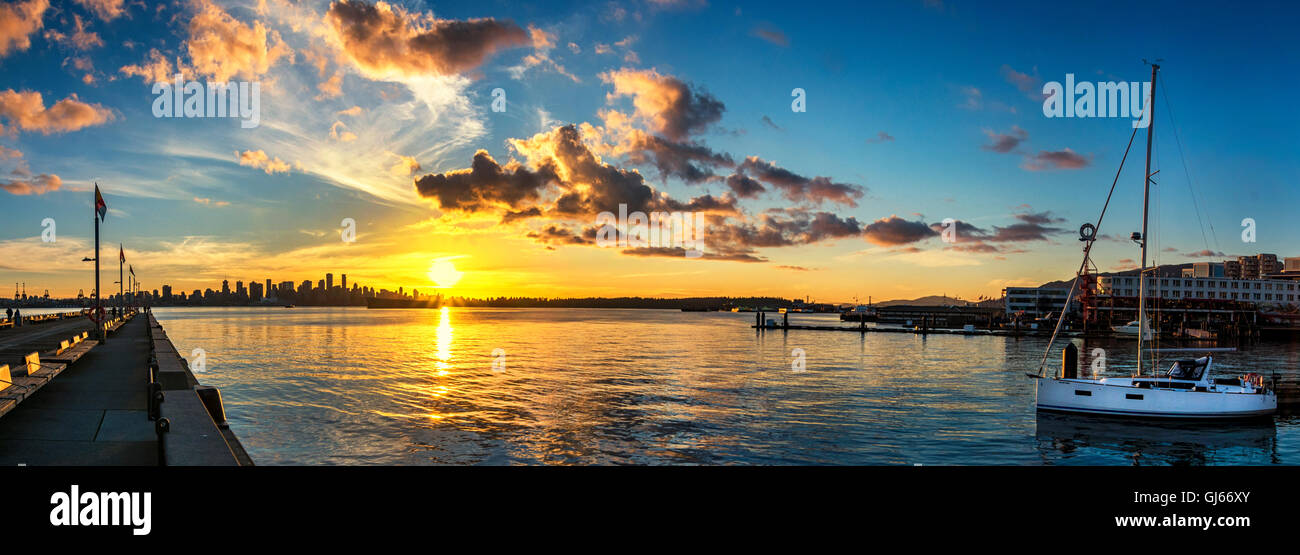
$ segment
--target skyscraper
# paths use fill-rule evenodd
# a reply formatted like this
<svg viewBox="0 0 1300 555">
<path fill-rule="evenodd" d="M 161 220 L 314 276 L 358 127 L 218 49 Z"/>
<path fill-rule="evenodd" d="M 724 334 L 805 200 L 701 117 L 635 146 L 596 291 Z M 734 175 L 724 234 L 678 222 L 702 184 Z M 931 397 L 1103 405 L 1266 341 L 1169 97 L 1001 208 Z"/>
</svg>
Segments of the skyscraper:
<svg viewBox="0 0 1300 555">
<path fill-rule="evenodd" d="M 347 289 L 347 274 L 342 274 L 341 277 L 341 287 L 345 292 Z"/>
<path fill-rule="evenodd" d="M 328 290 L 332 290 L 333 286 L 333 274 L 328 272 L 325 276 L 325 288 L 328 292 Z"/>
</svg>

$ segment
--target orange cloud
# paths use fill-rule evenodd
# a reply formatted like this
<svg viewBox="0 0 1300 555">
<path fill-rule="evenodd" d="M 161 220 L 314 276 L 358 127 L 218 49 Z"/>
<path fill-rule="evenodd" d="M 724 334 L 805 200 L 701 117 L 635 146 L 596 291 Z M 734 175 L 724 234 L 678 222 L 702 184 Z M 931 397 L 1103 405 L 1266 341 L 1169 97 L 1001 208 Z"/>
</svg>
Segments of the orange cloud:
<svg viewBox="0 0 1300 555">
<path fill-rule="evenodd" d="M 42 174 L 26 180 L 12 180 L 6 183 L 0 183 L 0 188 L 14 195 L 41 195 L 48 192 L 57 191 L 62 185 L 62 180 L 58 175 Z"/>
<path fill-rule="evenodd" d="M 647 122 L 654 131 L 674 140 L 680 140 L 692 134 L 702 131 L 710 125 L 720 120 L 725 108 L 723 103 L 705 92 L 694 90 L 681 80 L 660 74 L 654 70 L 636 70 L 625 68 L 620 70 L 604 72 L 599 76 L 602 80 L 613 85 L 614 91 L 607 94 L 607 100 L 612 101 L 622 96 L 632 96 L 636 116 Z"/>
<path fill-rule="evenodd" d="M 498 50 L 530 44 L 530 35 L 514 23 L 487 18 L 462 20 L 441 20 L 428 15 L 410 14 L 401 8 L 382 1 L 372 5 L 362 1 L 340 0 L 332 3 L 326 17 L 344 53 L 361 70 L 371 76 L 382 77 L 397 75 L 446 75 L 459 74 L 477 67 Z"/>
<path fill-rule="evenodd" d="M 347 130 L 345 125 L 341 121 L 337 121 L 330 127 L 330 137 L 335 140 L 342 142 L 350 142 L 357 139 L 357 135 Z"/>
<path fill-rule="evenodd" d="M 81 102 L 75 93 L 46 109 L 41 93 L 33 91 L 25 91 L 17 92 L 11 89 L 0 92 L 0 118 L 7 119 L 11 127 L 27 131 L 36 131 L 46 134 L 75 131 L 83 128 L 101 124 L 113 119 L 113 113 L 99 104 L 90 104 Z"/>
<path fill-rule="evenodd" d="M 226 201 L 214 201 L 210 198 L 194 197 L 194 202 L 208 206 L 222 207 L 229 206 L 230 203 Z"/>
<path fill-rule="evenodd" d="M 49 7 L 49 0 L 31 0 L 24 2 L 0 4 L 0 57 L 4 56 L 13 51 L 24 51 L 30 47 L 30 36 L 43 26 L 43 15 Z"/>
<path fill-rule="evenodd" d="M 390 173 L 395 176 L 401 177 L 410 176 L 413 172 L 421 170 L 421 166 L 415 158 L 397 154 L 393 154 L 401 160 L 390 168 Z"/>
<path fill-rule="evenodd" d="M 236 151 L 238 162 L 241 166 L 247 166 L 261 169 L 270 175 L 277 173 L 287 173 L 291 168 L 290 164 L 278 158 L 274 158 L 267 155 L 264 151 L 260 150 Z"/>
<path fill-rule="evenodd" d="M 175 73 L 187 73 L 187 69 L 183 67 L 178 59 L 175 66 L 156 49 L 150 49 L 148 60 L 139 64 L 128 65 L 120 68 L 119 72 L 128 76 L 138 76 L 142 78 L 148 83 L 169 82 Z"/>
<path fill-rule="evenodd" d="M 73 47 L 79 50 L 88 50 L 94 47 L 101 46 L 105 43 L 97 33 L 86 30 L 83 21 L 79 15 L 74 15 L 74 26 L 71 36 L 56 30 L 50 30 L 45 33 L 46 38 L 55 42 Z"/>
<path fill-rule="evenodd" d="M 265 73 L 281 58 L 292 58 L 293 52 L 276 31 L 270 31 L 258 20 L 250 26 L 237 20 L 209 0 L 195 0 L 198 12 L 189 23 L 189 38 L 186 44 L 194 69 L 201 75 L 211 76 L 213 80 L 223 82 L 235 77 L 251 80 Z"/>
</svg>

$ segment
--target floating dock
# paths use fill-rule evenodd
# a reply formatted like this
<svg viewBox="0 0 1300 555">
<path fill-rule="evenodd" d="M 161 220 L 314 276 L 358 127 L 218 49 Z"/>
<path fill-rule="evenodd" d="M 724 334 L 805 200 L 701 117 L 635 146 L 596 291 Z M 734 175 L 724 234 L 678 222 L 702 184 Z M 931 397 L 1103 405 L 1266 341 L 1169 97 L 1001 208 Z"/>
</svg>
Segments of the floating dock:
<svg viewBox="0 0 1300 555">
<path fill-rule="evenodd" d="M 0 440 L 0 464 L 35 466 L 143 466 L 166 465 L 228 466 L 253 464 L 237 438 L 224 423 L 224 415 L 216 389 L 200 386 L 151 313 L 129 311 L 104 323 L 106 341 L 98 342 L 96 324 L 77 312 L 25 320 L 23 325 L 0 330 Z"/>
</svg>

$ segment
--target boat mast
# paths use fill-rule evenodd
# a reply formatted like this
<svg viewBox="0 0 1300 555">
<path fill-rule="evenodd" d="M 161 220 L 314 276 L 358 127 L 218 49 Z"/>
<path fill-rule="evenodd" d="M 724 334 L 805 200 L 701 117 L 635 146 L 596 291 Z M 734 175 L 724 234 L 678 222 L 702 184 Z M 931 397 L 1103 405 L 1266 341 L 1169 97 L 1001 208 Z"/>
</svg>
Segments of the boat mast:
<svg viewBox="0 0 1300 555">
<path fill-rule="evenodd" d="M 1150 95 L 1144 116 L 1148 119 L 1147 134 L 1146 161 L 1144 175 L 1144 188 L 1143 217 L 1141 237 L 1141 265 L 1139 273 L 1139 306 L 1137 318 L 1139 326 L 1138 335 L 1138 356 L 1137 375 L 1143 375 L 1143 356 L 1142 352 L 1143 344 L 1148 327 L 1145 310 L 1145 304 L 1147 292 L 1147 282 L 1145 274 L 1147 267 L 1148 221 L 1149 190 L 1151 171 L 1151 157 L 1155 116 L 1154 105 L 1158 64 L 1152 63 L 1152 71 Z"/>
</svg>

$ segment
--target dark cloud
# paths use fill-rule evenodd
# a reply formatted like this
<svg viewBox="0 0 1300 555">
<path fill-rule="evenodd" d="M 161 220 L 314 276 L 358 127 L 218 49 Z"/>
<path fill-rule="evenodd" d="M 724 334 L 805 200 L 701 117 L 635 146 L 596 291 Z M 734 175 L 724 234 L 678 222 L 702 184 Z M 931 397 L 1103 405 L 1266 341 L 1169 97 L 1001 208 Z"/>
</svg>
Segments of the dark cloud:
<svg viewBox="0 0 1300 555">
<path fill-rule="evenodd" d="M 1027 156 L 1021 168 L 1031 171 L 1058 169 L 1080 169 L 1089 165 L 1091 157 L 1085 158 L 1068 148 L 1058 151 L 1039 151 L 1037 155 Z"/>
<path fill-rule="evenodd" d="M 719 221 L 708 227 L 705 241 L 710 247 L 737 252 L 746 252 L 750 249 L 793 246 L 813 243 L 825 240 L 858 236 L 863 229 L 861 223 L 852 217 L 845 219 L 828 212 L 810 212 L 800 209 L 773 210 L 760 216 L 756 222 L 741 222 Z"/>
<path fill-rule="evenodd" d="M 459 74 L 477 68 L 489 56 L 498 50 L 530 44 L 529 33 L 513 23 L 489 18 L 462 20 L 436 20 L 409 14 L 402 9 L 385 3 L 373 4 L 357 0 L 338 0 L 332 3 L 325 17 L 340 41 L 343 50 L 359 68 L 372 74 L 431 75 Z"/>
<path fill-rule="evenodd" d="M 542 215 L 541 210 L 537 207 L 530 207 L 530 208 L 518 211 L 508 211 L 502 216 L 501 223 L 508 223 L 519 220 L 539 217 Z"/>
<path fill-rule="evenodd" d="M 726 177 L 726 184 L 733 192 L 737 196 L 741 198 L 756 198 L 762 193 L 766 192 L 766 188 L 756 180 L 740 173 L 734 173 Z"/>
<path fill-rule="evenodd" d="M 1039 213 L 1020 213 L 1013 216 L 1020 222 L 1005 226 L 992 226 L 991 231 L 957 219 L 953 223 L 956 230 L 955 243 L 946 248 L 960 251 L 981 253 L 996 252 L 1014 252 L 1006 247 L 998 247 L 998 243 L 1015 243 L 1050 240 L 1050 236 L 1068 231 L 1050 224 L 1062 223 L 1064 219 L 1053 216 L 1049 211 Z M 942 221 L 929 225 L 934 232 L 941 233 L 944 228 Z"/>
<path fill-rule="evenodd" d="M 755 156 L 750 156 L 738 167 L 744 171 L 780 190 L 785 198 L 793 202 L 802 202 L 819 203 L 826 201 L 851 207 L 857 207 L 856 200 L 864 196 L 864 188 L 856 185 L 832 182 L 830 178 L 818 176 L 811 179 L 782 168 Z"/>
<path fill-rule="evenodd" d="M 584 245 L 593 244 L 592 240 L 581 235 L 565 227 L 557 225 L 549 225 L 540 230 L 527 233 L 526 236 L 535 240 L 541 243 L 550 244 L 561 244 Z"/>
<path fill-rule="evenodd" d="M 783 127 L 776 124 L 769 116 L 765 115 L 761 119 L 762 123 L 778 131 L 784 131 Z"/>
<path fill-rule="evenodd" d="M 1027 140 L 1027 132 L 1017 126 L 1013 126 L 1012 130 L 1008 133 L 996 133 L 987 129 L 983 132 L 990 138 L 990 143 L 982 146 L 983 149 L 1000 153 L 1007 153 L 1016 149 L 1023 141 Z"/>
<path fill-rule="evenodd" d="M 902 245 L 916 242 L 938 235 L 935 231 L 923 222 L 907 220 L 894 215 L 876 220 L 863 228 L 863 236 L 869 242 L 877 245 L 886 246 Z"/>
<path fill-rule="evenodd" d="M 503 168 L 485 150 L 478 150 L 474 156 L 471 168 L 426 175 L 415 181 L 417 192 L 421 197 L 436 199 L 442 209 L 475 212 L 500 205 L 516 209 L 523 201 L 537 201 L 542 188 L 558 179 L 552 167 L 544 166 L 537 171 L 531 171 L 512 161 Z"/>
<path fill-rule="evenodd" d="M 621 250 L 626 255 L 645 257 L 661 257 L 686 258 L 686 249 L 679 247 L 639 247 Z M 767 259 L 750 254 L 741 253 L 705 252 L 701 256 L 694 258 L 701 260 L 712 260 L 746 262 L 766 262 Z"/>
<path fill-rule="evenodd" d="M 600 78 L 615 87 L 609 97 L 632 96 L 636 115 L 648 122 L 653 131 L 675 141 L 681 141 L 692 135 L 703 131 L 721 118 L 726 106 L 707 92 L 695 89 L 683 81 L 674 77 L 662 75 L 653 70 L 636 70 L 625 68 L 620 70 L 601 73 Z"/>
<path fill-rule="evenodd" d="M 632 140 L 631 150 L 627 153 L 628 161 L 633 164 L 653 164 L 664 179 L 674 175 L 689 183 L 698 183 L 719 177 L 703 167 L 730 167 L 736 165 L 729 154 L 715 152 L 706 146 L 692 142 L 675 142 L 653 135 L 638 133 Z"/>
<path fill-rule="evenodd" d="M 896 139 L 888 133 L 884 131 L 880 131 L 875 138 L 867 139 L 866 142 L 870 144 L 871 143 L 875 143 L 892 142 Z"/>
</svg>

